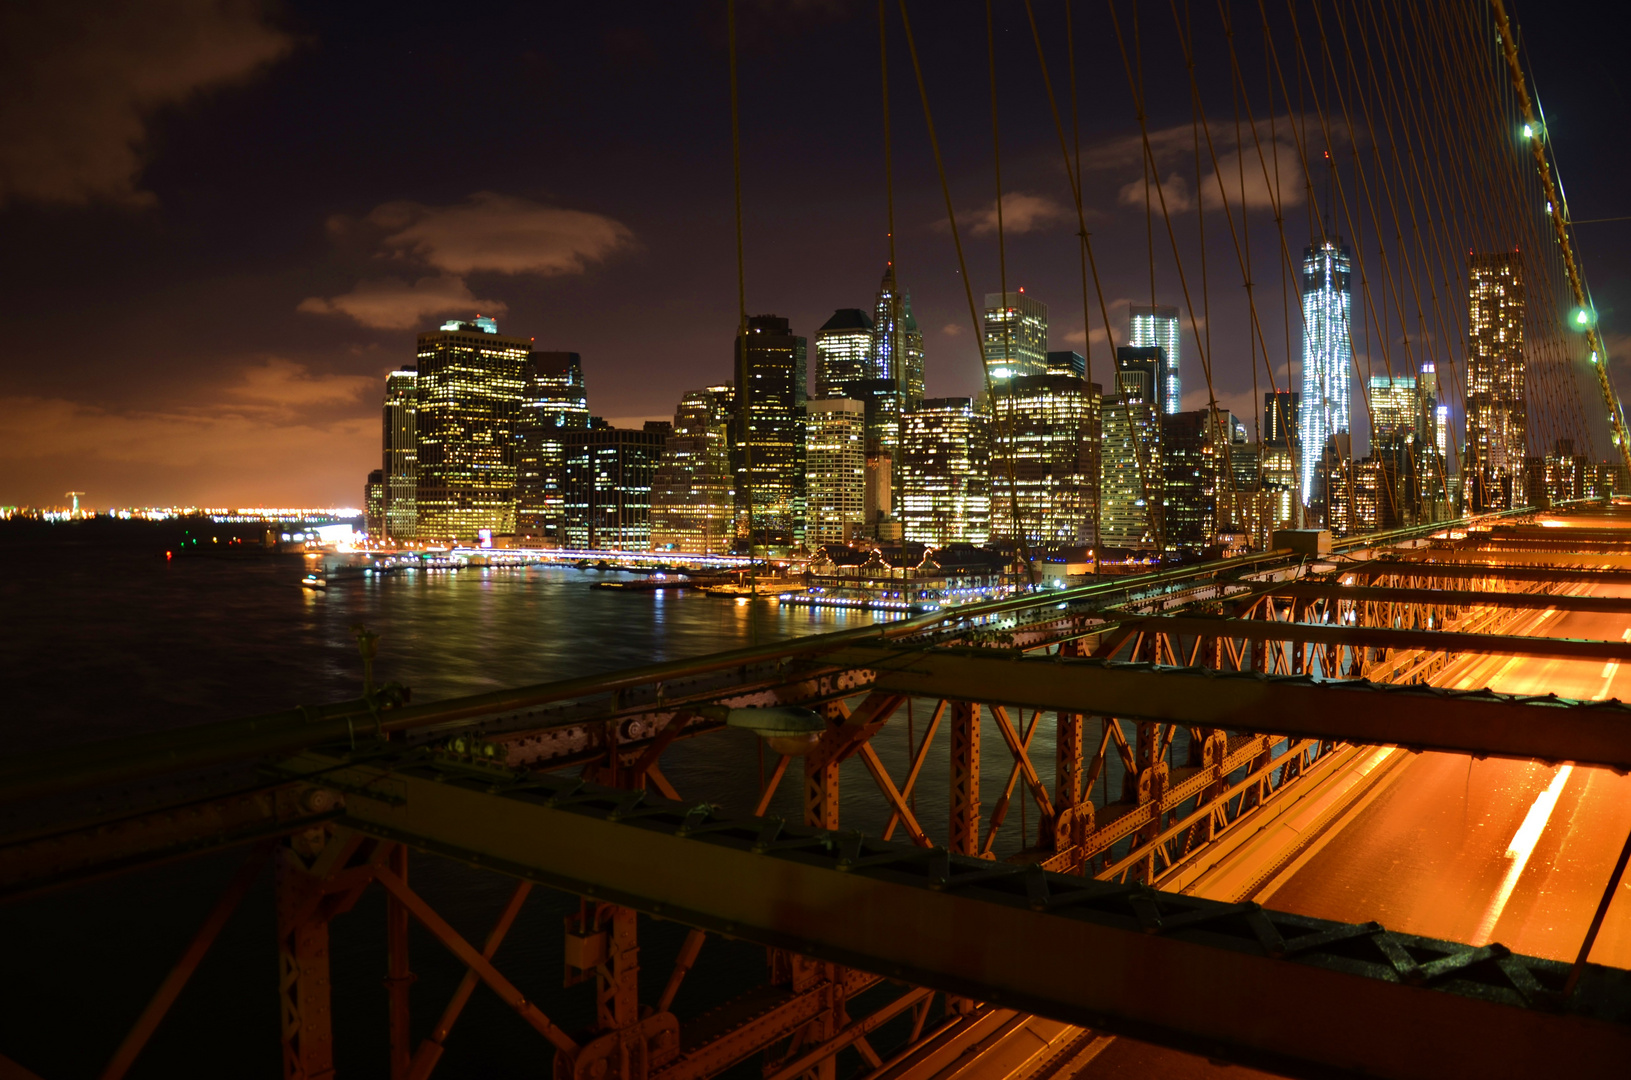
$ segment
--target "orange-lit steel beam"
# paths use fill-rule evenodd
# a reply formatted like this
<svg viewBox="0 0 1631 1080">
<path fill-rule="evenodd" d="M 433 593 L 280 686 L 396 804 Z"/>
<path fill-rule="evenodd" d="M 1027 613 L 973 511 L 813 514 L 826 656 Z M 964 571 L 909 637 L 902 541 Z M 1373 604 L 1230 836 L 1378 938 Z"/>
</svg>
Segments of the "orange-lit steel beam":
<svg viewBox="0 0 1631 1080">
<path fill-rule="evenodd" d="M 1612 584 L 1631 585 L 1631 570 L 1604 567 L 1593 569 L 1536 565 L 1525 566 L 1389 558 L 1342 566 L 1340 577 L 1373 578 L 1388 575 L 1450 579 L 1481 579 L 1562 584 Z"/>
<path fill-rule="evenodd" d="M 149 1040 L 233 913 L 266 866 L 273 850 L 270 844 L 261 844 L 255 850 L 234 875 L 215 905 L 207 915 L 177 962 L 156 991 L 99 1076 L 99 1080 L 121 1080 Z"/>
<path fill-rule="evenodd" d="M 1472 607 L 1479 606 L 1624 614 L 1631 618 L 1631 598 L 1469 590 L 1402 588 L 1345 585 L 1329 582 L 1297 582 L 1276 585 L 1269 591 L 1274 597 L 1323 598 L 1363 602 L 1417 604 L 1438 607 Z"/>
<path fill-rule="evenodd" d="M 959 648 L 906 655 L 885 650 L 853 650 L 858 663 L 871 651 L 879 685 L 914 694 L 941 692 L 963 701 L 989 700 L 1040 708 L 1287 736 L 1339 738 L 1354 742 L 1528 759 L 1565 760 L 1631 770 L 1631 707 L 1618 702 L 1575 702 L 1549 697 L 1529 698 L 1478 691 L 1452 691 L 1426 686 L 1377 684 L 1359 680 L 1321 681 L 1302 675 L 1283 676 L 1051 657 L 1030 657 L 1000 650 Z"/>
<path fill-rule="evenodd" d="M 1257 641 L 1288 641 L 1311 644 L 1502 655 L 1536 656 L 1571 659 L 1631 661 L 1631 642 L 1599 640 L 1402 629 L 1315 623 L 1232 619 L 1189 616 L 1155 616 L 1130 620 L 1145 632 L 1172 635 L 1201 635 Z"/>
<path fill-rule="evenodd" d="M 446 1039 L 479 981 L 479 977 L 473 969 L 467 968 L 465 973 L 431 1033 L 423 1039 L 414 1054 L 407 1073 L 409 1080 L 427 1080 L 444 1052 Z M 531 882 L 519 881 L 484 943 L 481 956 L 490 962 L 508 932 L 533 886 Z"/>
<path fill-rule="evenodd" d="M 712 931 L 970 998 L 1293 1076 L 1386 1077 L 1402 1080 L 1443 1076 L 1611 1075 L 1631 1057 L 1631 973 L 1592 966 L 1575 999 L 1556 1003 L 1547 996 L 1567 978 L 1567 963 L 1514 956 L 1498 945 L 1474 947 L 1323 920 L 1044 872 L 753 818 L 734 818 L 633 792 L 599 789 L 570 780 L 406 761 L 392 769 L 308 753 L 297 764 L 359 791 L 380 780 L 395 786 L 400 803 L 350 797 L 347 825 L 453 858 Z"/>
</svg>

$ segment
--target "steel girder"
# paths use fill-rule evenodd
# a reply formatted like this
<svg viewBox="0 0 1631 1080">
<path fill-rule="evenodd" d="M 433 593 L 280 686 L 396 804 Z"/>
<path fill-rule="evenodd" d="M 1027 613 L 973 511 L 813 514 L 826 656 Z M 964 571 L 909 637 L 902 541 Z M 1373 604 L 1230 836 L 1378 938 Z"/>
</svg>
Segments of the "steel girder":
<svg viewBox="0 0 1631 1080">
<path fill-rule="evenodd" d="M 876 688 L 914 694 L 940 694 L 959 699 L 1175 723 L 1185 726 L 1334 739 L 1494 756 L 1605 765 L 1621 771 L 1631 770 L 1631 706 L 1617 702 L 1576 702 L 1554 697 L 1522 697 L 1485 691 L 1451 691 L 1427 686 L 1378 684 L 1360 680 L 1322 680 L 1303 675 L 1283 676 L 1048 656 L 1034 657 L 994 649 L 956 649 L 917 653 L 855 649 L 847 655 L 855 662 L 873 665 Z"/>
<path fill-rule="evenodd" d="M 688 806 L 571 780 L 427 761 L 347 765 L 344 759 L 308 752 L 294 766 L 341 785 L 347 793 L 347 826 L 475 865 L 724 934 L 965 996 L 1293 1076 L 1385 1077 L 1607 1075 L 1631 1058 L 1631 973 L 1591 965 L 1574 998 L 1557 997 L 1569 965 L 1385 931 L 1377 924 L 1350 925 L 1053 874 L 834 832 L 785 826 L 779 819 L 726 819 L 706 805 Z"/>
<path fill-rule="evenodd" d="M 1184 616 L 1156 616 L 1126 620 L 1122 623 L 1145 633 L 1259 641 L 1289 641 L 1323 645 L 1507 655 L 1539 656 L 1568 659 L 1631 661 L 1631 642 L 1387 628 L 1255 619 L 1236 619 Z"/>
<path fill-rule="evenodd" d="M 1389 558 L 1371 560 L 1342 567 L 1339 573 L 1341 577 L 1355 576 L 1371 579 L 1387 575 L 1409 578 L 1453 580 L 1485 579 L 1495 581 L 1516 581 L 1558 584 L 1608 584 L 1631 585 L 1631 570 L 1605 567 L 1595 569 L 1530 565 L 1522 566 Z"/>
<path fill-rule="evenodd" d="M 1310 582 L 1276 585 L 1267 595 L 1305 599 L 1332 599 L 1357 603 L 1388 603 L 1461 608 L 1484 606 L 1494 607 L 1626 614 L 1631 619 L 1631 599 L 1620 597 L 1581 596 L 1546 593 L 1529 593 L 1471 590 L 1400 588 L 1344 585 L 1332 582 Z"/>
</svg>

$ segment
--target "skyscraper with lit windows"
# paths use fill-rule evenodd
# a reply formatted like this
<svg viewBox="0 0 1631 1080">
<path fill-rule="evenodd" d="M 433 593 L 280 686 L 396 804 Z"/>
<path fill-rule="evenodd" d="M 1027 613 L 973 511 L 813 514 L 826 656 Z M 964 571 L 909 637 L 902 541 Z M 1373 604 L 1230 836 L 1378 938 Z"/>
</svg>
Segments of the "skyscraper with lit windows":
<svg viewBox="0 0 1631 1080">
<path fill-rule="evenodd" d="M 1524 460 L 1527 449 L 1527 419 L 1525 389 L 1524 312 L 1525 300 L 1521 258 L 1517 251 L 1469 256 L 1468 303 L 1468 347 L 1465 408 L 1466 442 L 1463 471 L 1466 508 L 1473 512 L 1511 508 L 1522 504 Z"/>
<path fill-rule="evenodd" d="M 750 316 L 744 333 L 735 342 L 737 436 L 733 443 L 733 464 L 740 533 L 753 546 L 792 546 L 802 541 L 805 524 L 805 477 L 806 339 L 792 333 L 787 319 L 772 315 Z"/>
<path fill-rule="evenodd" d="M 991 472 L 992 525 L 995 536 L 1016 541 L 1022 534 L 1028 545 L 1054 548 L 1095 547 L 1099 492 L 1100 388 L 1072 374 L 1016 376 L 996 395 Z"/>
<path fill-rule="evenodd" d="M 983 333 L 986 364 L 992 380 L 1001 381 L 1015 376 L 1044 375 L 1048 370 L 1048 305 L 1021 290 L 986 294 Z"/>
<path fill-rule="evenodd" d="M 1162 349 L 1166 371 L 1164 385 L 1163 412 L 1169 415 L 1181 410 L 1181 383 L 1179 371 L 1179 356 L 1181 336 L 1178 308 L 1170 306 L 1146 306 L 1132 305 L 1130 309 L 1129 334 L 1128 345 L 1136 347 L 1158 347 Z"/>
<path fill-rule="evenodd" d="M 653 549 L 700 553 L 727 553 L 733 549 L 736 536 L 733 477 L 729 452 L 729 429 L 734 413 L 735 389 L 731 386 L 714 386 L 685 393 L 676 410 L 672 433 L 667 437 L 652 484 L 651 539 Z"/>
<path fill-rule="evenodd" d="M 1351 254 L 1338 238 L 1322 240 L 1305 249 L 1302 271 L 1303 345 L 1299 419 L 1301 496 L 1306 502 L 1314 497 L 1321 456 L 1333 435 L 1346 435 L 1350 430 L 1350 398 L 1352 353 L 1351 330 Z"/>
<path fill-rule="evenodd" d="M 862 534 L 865 524 L 867 472 L 865 406 L 861 401 L 848 398 L 827 398 L 808 402 L 806 420 L 806 544 L 812 548 L 825 543 L 842 543 Z"/>
<path fill-rule="evenodd" d="M 897 508 L 905 540 L 938 547 L 961 543 L 984 545 L 990 540 L 990 418 L 977 409 L 972 398 L 930 398 L 904 417 Z"/>
<path fill-rule="evenodd" d="M 818 398 L 846 396 L 845 386 L 856 381 L 881 377 L 875 375 L 873 359 L 875 347 L 873 319 L 860 309 L 837 309 L 815 334 L 816 361 L 815 392 Z"/>
<path fill-rule="evenodd" d="M 532 343 L 527 339 L 500 336 L 494 319 L 478 317 L 472 321 L 452 320 L 436 331 L 418 335 L 417 392 L 417 535 L 422 539 L 473 541 L 484 531 L 497 535 L 517 532 L 517 434 Z"/>
<path fill-rule="evenodd" d="M 912 312 L 910 292 L 899 286 L 891 263 L 886 266 L 875 301 L 873 315 L 873 343 L 869 378 L 893 381 L 900 389 L 901 401 L 897 413 L 908 411 L 922 400 L 924 391 L 924 342 L 922 333 Z"/>
<path fill-rule="evenodd" d="M 521 411 L 518 465 L 518 532 L 529 537 L 564 543 L 564 526 L 565 440 L 569 432 L 586 430 L 590 422 L 580 354 L 573 352 L 534 352 L 529 361 Z"/>
<path fill-rule="evenodd" d="M 417 502 L 417 370 L 404 367 L 387 375 L 382 426 L 382 524 L 385 538 L 395 543 L 416 538 L 418 521 Z"/>
</svg>

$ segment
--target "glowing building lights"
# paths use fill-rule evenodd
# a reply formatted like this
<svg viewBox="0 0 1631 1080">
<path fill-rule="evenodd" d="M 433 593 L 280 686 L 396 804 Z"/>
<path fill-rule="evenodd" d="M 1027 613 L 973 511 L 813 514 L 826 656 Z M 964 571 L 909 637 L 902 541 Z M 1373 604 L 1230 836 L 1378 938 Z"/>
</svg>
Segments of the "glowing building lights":
<svg viewBox="0 0 1631 1080">
<path fill-rule="evenodd" d="M 815 334 L 817 361 L 815 385 L 817 397 L 822 398 L 844 395 L 844 386 L 855 381 L 873 378 L 874 321 L 861 309 L 838 309 Z"/>
<path fill-rule="evenodd" d="M 990 419 L 976 409 L 971 398 L 928 399 L 904 417 L 897 506 L 905 540 L 939 547 L 959 543 L 983 545 L 990 540 Z"/>
<path fill-rule="evenodd" d="M 806 543 L 811 547 L 821 544 L 845 542 L 861 534 L 865 523 L 867 468 L 865 445 L 865 407 L 861 401 L 844 398 L 830 398 L 808 402 L 806 421 Z"/>
<path fill-rule="evenodd" d="M 397 542 L 414 540 L 418 530 L 417 487 L 418 391 L 416 370 L 408 368 L 392 372 L 387 376 L 383 411 L 382 528 L 381 533 L 370 532 L 376 538 Z"/>
<path fill-rule="evenodd" d="M 729 458 L 729 429 L 734 415 L 735 389 L 724 384 L 685 393 L 676 409 L 673 434 L 668 435 L 653 482 L 651 540 L 654 549 L 713 554 L 730 552 L 735 542 L 734 480 Z"/>
<path fill-rule="evenodd" d="M 1178 308 L 1169 306 L 1134 306 L 1130 308 L 1129 336 L 1128 345 L 1136 347 L 1157 347 L 1161 349 L 1166 370 L 1164 396 L 1162 402 L 1163 411 L 1167 414 L 1175 414 L 1181 409 L 1181 382 L 1179 374 L 1179 354 L 1181 337 Z"/>
<path fill-rule="evenodd" d="M 986 363 L 993 379 L 1000 380 L 1021 376 L 1047 374 L 1048 309 L 1046 304 L 1021 291 L 986 294 L 983 332 Z"/>
<path fill-rule="evenodd" d="M 1523 473 L 1527 444 L 1524 331 L 1524 285 L 1520 255 L 1515 252 L 1473 255 L 1469 257 L 1467 390 L 1465 406 L 1466 446 L 1463 467 L 1467 509 L 1474 511 L 1508 509 L 1523 502 Z"/>
<path fill-rule="evenodd" d="M 1351 259 L 1348 248 L 1337 240 L 1325 240 L 1306 248 L 1302 268 L 1303 344 L 1299 426 L 1301 470 L 1301 494 L 1306 503 L 1313 495 L 1316 472 L 1329 439 L 1350 431 L 1350 374 L 1352 354 L 1350 331 L 1351 303 L 1350 275 Z"/>
<path fill-rule="evenodd" d="M 791 546 L 801 542 L 805 524 L 805 459 L 806 339 L 791 332 L 788 321 L 772 314 L 750 317 L 746 334 L 735 341 L 737 433 L 732 445 L 739 533 L 754 545 Z"/>
<path fill-rule="evenodd" d="M 417 534 L 419 538 L 474 540 L 482 528 L 500 535 L 516 533 L 517 435 L 531 345 L 528 339 L 501 337 L 493 320 L 479 318 L 474 322 L 447 323 L 442 330 L 418 335 L 417 394 Z"/>
<path fill-rule="evenodd" d="M 1029 545 L 1051 547 L 1095 546 L 1099 474 L 1100 391 L 1076 375 L 1045 374 L 1015 377 L 996 393 L 991 472 L 991 516 L 995 536 L 1017 540 L 1022 534 Z"/>
</svg>

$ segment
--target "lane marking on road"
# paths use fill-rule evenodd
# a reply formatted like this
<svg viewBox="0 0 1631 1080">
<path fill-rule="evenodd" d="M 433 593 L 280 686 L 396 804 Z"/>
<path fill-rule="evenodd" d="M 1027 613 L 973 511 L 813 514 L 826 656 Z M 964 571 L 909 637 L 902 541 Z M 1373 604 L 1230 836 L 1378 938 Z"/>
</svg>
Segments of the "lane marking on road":
<svg viewBox="0 0 1631 1080">
<path fill-rule="evenodd" d="M 1620 661 L 1612 660 L 1605 664 L 1601 674 L 1604 683 L 1598 693 L 1594 695 L 1592 700 L 1604 700 L 1608 694 L 1613 680 L 1620 666 Z M 1631 628 L 1627 628 L 1622 634 L 1621 641 L 1631 641 Z"/>
<path fill-rule="evenodd" d="M 1565 764 L 1556 773 L 1548 787 L 1536 797 L 1525 818 L 1506 849 L 1505 856 L 1511 863 L 1473 938 L 1474 943 L 1487 943 L 1550 818 L 1574 766 Z"/>
</svg>

